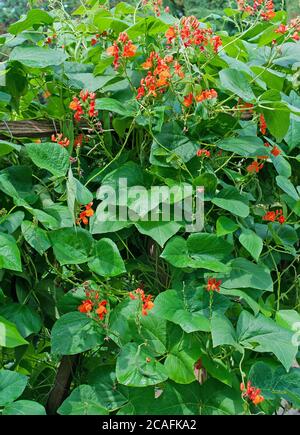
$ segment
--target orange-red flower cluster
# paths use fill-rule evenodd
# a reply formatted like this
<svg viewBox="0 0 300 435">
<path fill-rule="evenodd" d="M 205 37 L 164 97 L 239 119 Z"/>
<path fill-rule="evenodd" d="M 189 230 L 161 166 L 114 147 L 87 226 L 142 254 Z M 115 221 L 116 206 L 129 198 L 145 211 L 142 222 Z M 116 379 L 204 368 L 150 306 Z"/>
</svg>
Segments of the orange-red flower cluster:
<svg viewBox="0 0 300 435">
<path fill-rule="evenodd" d="M 274 3 L 273 0 L 253 0 L 253 5 L 251 5 L 245 0 L 237 0 L 238 9 L 241 11 L 249 13 L 251 15 L 258 15 L 262 17 L 262 19 L 267 21 L 275 17 Z"/>
<path fill-rule="evenodd" d="M 300 40 L 300 17 L 298 17 L 296 18 L 291 20 L 288 25 L 280 24 L 278 28 L 274 31 L 277 33 L 285 35 L 286 34 L 290 33 L 290 36 L 293 40 L 298 41 Z"/>
<path fill-rule="evenodd" d="M 247 171 L 250 173 L 258 173 L 262 168 L 263 170 L 264 165 L 263 163 L 259 163 L 259 162 L 255 160 L 251 164 L 247 166 Z"/>
<path fill-rule="evenodd" d="M 261 390 L 260 389 L 253 386 L 251 386 L 251 382 L 249 380 L 247 383 L 247 387 L 246 389 L 244 383 L 242 383 L 240 384 L 240 388 L 242 392 L 242 397 L 247 398 L 256 406 L 264 401 L 264 397 L 260 394 L 261 392 Z"/>
<path fill-rule="evenodd" d="M 86 90 L 81 90 L 79 97 L 73 97 L 73 99 L 69 106 L 74 112 L 75 110 L 74 119 L 79 122 L 85 114 L 90 118 L 94 118 L 98 115 L 98 111 L 95 110 L 96 100 L 95 102 L 96 94 L 93 92 L 89 92 Z"/>
<path fill-rule="evenodd" d="M 106 51 L 108 55 L 114 57 L 113 65 L 117 70 L 120 65 L 120 57 L 125 58 L 130 58 L 135 56 L 137 48 L 132 42 L 129 38 L 126 32 L 122 32 L 112 46 L 108 47 Z"/>
<path fill-rule="evenodd" d="M 271 151 L 271 154 L 276 157 L 280 155 L 281 154 L 281 150 L 275 145 L 275 147 L 274 145 Z M 264 145 L 266 147 L 270 147 L 270 144 L 267 142 L 265 142 Z"/>
<path fill-rule="evenodd" d="M 63 147 L 68 147 L 70 143 L 70 141 L 67 137 L 63 138 L 63 134 L 61 133 L 62 134 L 57 134 L 55 137 L 54 133 L 51 137 L 52 142 L 56 142 Z"/>
<path fill-rule="evenodd" d="M 263 114 L 260 114 L 259 120 L 259 124 L 260 132 L 264 135 L 265 135 L 267 130 L 267 126 L 265 118 Z"/>
<path fill-rule="evenodd" d="M 218 280 L 215 278 L 209 278 L 206 287 L 207 291 L 215 291 L 220 292 L 220 286 L 222 282 L 221 280 L 216 281 Z"/>
<path fill-rule="evenodd" d="M 200 157 L 205 156 L 209 158 L 211 155 L 210 151 L 205 149 L 199 149 L 197 152 L 197 156 Z"/>
<path fill-rule="evenodd" d="M 99 319 L 99 320 L 103 320 L 105 315 L 107 314 L 107 307 L 106 309 L 107 301 L 105 300 L 99 301 L 99 294 L 97 291 L 93 290 L 85 290 L 86 295 L 87 297 L 78 307 L 78 311 L 85 314 L 95 313 Z"/>
<path fill-rule="evenodd" d="M 80 225 L 81 221 L 84 225 L 87 225 L 89 222 L 88 218 L 92 217 L 94 214 L 94 210 L 92 209 L 93 203 L 94 202 L 90 202 L 90 203 L 86 205 L 84 210 L 80 212 L 79 217 L 76 221 L 77 225 Z"/>
<path fill-rule="evenodd" d="M 131 292 L 130 291 L 129 296 L 132 300 L 135 300 L 139 298 L 142 302 L 142 315 L 146 316 L 147 315 L 149 310 L 151 310 L 154 306 L 153 300 L 153 296 L 151 295 L 145 295 L 144 290 L 143 290 L 139 288 L 134 291 L 135 292 Z"/>
<path fill-rule="evenodd" d="M 151 96 L 156 97 L 160 93 L 164 93 L 170 85 L 170 81 L 172 77 L 172 73 L 171 69 L 173 66 L 174 74 L 183 79 L 185 75 L 180 64 L 174 60 L 173 56 L 165 56 L 163 59 L 157 52 L 153 51 L 148 58 L 142 65 L 143 69 L 148 71 L 147 76 L 141 80 L 140 85 L 137 91 L 138 93 L 136 98 L 139 100 L 146 96 Z"/>
<path fill-rule="evenodd" d="M 285 223 L 285 218 L 283 215 L 283 214 L 282 210 L 277 210 L 275 211 L 268 211 L 262 218 L 263 220 L 273 222 L 277 221 L 278 222 L 281 224 Z"/>
<path fill-rule="evenodd" d="M 183 17 L 180 22 L 179 27 L 178 25 L 170 26 L 165 35 L 167 39 L 168 44 L 172 44 L 174 41 L 179 39 L 185 47 L 196 46 L 203 52 L 207 46 L 211 46 L 216 53 L 218 52 L 218 48 L 222 45 L 222 41 L 220 37 L 216 35 L 213 35 L 213 32 L 211 28 L 202 28 L 200 23 L 198 19 L 192 15 L 188 17 Z"/>
<path fill-rule="evenodd" d="M 218 97 L 218 96 L 217 92 L 213 89 L 208 89 L 203 91 L 199 94 L 194 96 L 192 92 L 184 97 L 183 105 L 186 107 L 190 107 L 194 102 L 201 103 L 204 101 L 213 99 Z"/>
</svg>

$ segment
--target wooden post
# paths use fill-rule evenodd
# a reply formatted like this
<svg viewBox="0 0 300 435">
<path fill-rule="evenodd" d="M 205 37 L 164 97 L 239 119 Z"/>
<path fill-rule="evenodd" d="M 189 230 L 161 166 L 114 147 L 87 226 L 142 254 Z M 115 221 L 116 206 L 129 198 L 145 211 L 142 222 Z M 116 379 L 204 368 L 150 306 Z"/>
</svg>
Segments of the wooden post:
<svg viewBox="0 0 300 435">
<path fill-rule="evenodd" d="M 60 131 L 60 127 L 58 122 L 47 120 L 23 120 L 21 121 L 0 121 L 0 138 L 8 140 L 10 138 L 16 137 L 17 138 L 25 137 L 36 138 L 49 137 L 53 134 Z"/>
</svg>

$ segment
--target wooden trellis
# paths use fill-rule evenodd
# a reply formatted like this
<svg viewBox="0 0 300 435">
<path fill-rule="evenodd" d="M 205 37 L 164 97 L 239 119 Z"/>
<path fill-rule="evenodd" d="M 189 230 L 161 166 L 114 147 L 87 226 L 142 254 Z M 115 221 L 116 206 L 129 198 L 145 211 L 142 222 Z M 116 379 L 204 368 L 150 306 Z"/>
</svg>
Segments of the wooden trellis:
<svg viewBox="0 0 300 435">
<path fill-rule="evenodd" d="M 59 123 L 49 120 L 24 120 L 20 121 L 16 121 L 0 122 L 0 139 L 7 139 L 11 137 L 19 138 L 24 137 L 36 138 L 49 137 L 59 131 L 60 129 Z"/>
</svg>

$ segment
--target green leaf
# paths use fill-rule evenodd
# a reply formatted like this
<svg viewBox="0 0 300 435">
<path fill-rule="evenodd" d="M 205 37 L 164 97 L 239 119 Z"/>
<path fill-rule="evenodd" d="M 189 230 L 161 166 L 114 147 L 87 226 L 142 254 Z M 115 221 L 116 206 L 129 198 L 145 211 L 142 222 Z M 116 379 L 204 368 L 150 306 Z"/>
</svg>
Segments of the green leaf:
<svg viewBox="0 0 300 435">
<path fill-rule="evenodd" d="M 174 381 L 181 384 L 189 384 L 195 380 L 194 366 L 200 355 L 199 346 L 199 342 L 193 334 L 185 334 L 179 327 L 174 329 L 174 325 L 168 335 L 168 354 L 164 364 L 169 378 Z"/>
<path fill-rule="evenodd" d="M 1 157 L 8 154 L 13 151 L 19 151 L 21 148 L 21 146 L 8 142 L 1 140 L 0 141 L 0 157 Z"/>
<path fill-rule="evenodd" d="M 21 227 L 23 235 L 28 244 L 33 248 L 41 255 L 51 246 L 50 242 L 48 238 L 47 232 L 37 226 L 37 225 L 32 222 L 28 221 L 23 221 Z"/>
<path fill-rule="evenodd" d="M 119 101 L 112 98 L 99 98 L 101 99 L 96 99 L 96 109 L 101 111 L 106 110 L 104 111 L 108 111 L 122 115 L 125 117 L 130 117 L 134 115 L 134 110 L 129 107 L 124 105 L 120 102 Z"/>
<path fill-rule="evenodd" d="M 222 287 L 221 288 L 220 294 L 229 296 L 230 297 L 236 297 L 240 300 L 238 302 L 245 301 L 253 311 L 254 315 L 258 314 L 260 310 L 260 306 L 256 301 L 256 300 L 251 297 L 251 294 L 252 290 L 226 289 Z"/>
<path fill-rule="evenodd" d="M 299 116 L 292 113 L 291 116 L 289 129 L 284 139 L 288 145 L 290 151 L 299 146 L 300 140 L 300 129 Z M 293 90 L 292 90 L 289 96 L 287 101 L 291 104 L 299 109 L 300 109 L 300 98 L 298 94 Z"/>
<path fill-rule="evenodd" d="M 229 256 L 232 250 L 233 250 L 233 246 L 222 238 L 214 234 L 208 233 L 193 233 L 188 237 L 187 241 L 187 245 L 189 253 L 193 259 L 198 260 L 209 260 L 213 259 L 222 260 L 226 260 Z"/>
<path fill-rule="evenodd" d="M 158 243 L 162 248 L 168 240 L 175 234 L 178 232 L 181 227 L 181 224 L 172 221 L 168 222 L 142 222 L 142 221 L 135 224 L 135 225 L 139 232 L 145 235 L 150 237 Z"/>
<path fill-rule="evenodd" d="M 75 388 L 67 399 L 62 403 L 57 412 L 61 415 L 108 415 L 108 411 L 102 406 L 101 401 L 101 392 L 97 392 L 92 386 L 86 385 L 80 385 L 79 387 Z"/>
<path fill-rule="evenodd" d="M 0 308 L 0 315 L 16 325 L 21 335 L 25 338 L 33 333 L 37 333 L 41 330 L 42 324 L 41 319 L 39 315 L 34 309 L 29 306 L 16 303 L 9 303 Z"/>
<path fill-rule="evenodd" d="M 263 241 L 253 230 L 243 228 L 241 233 L 239 237 L 239 240 L 242 245 L 251 255 L 257 262 L 259 258 L 263 248 Z"/>
<path fill-rule="evenodd" d="M 168 290 L 161 293 L 156 297 L 153 310 L 156 315 L 181 326 L 184 331 L 188 333 L 196 331 L 210 331 L 210 323 L 207 317 L 204 315 L 203 308 L 191 303 L 187 304 L 183 297 L 183 294 L 175 290 Z"/>
<path fill-rule="evenodd" d="M 237 330 L 238 341 L 245 347 L 255 350 L 255 352 L 269 352 L 274 354 L 286 369 L 288 371 L 294 362 L 298 349 L 298 347 L 293 344 L 293 333 L 279 326 L 272 320 L 262 315 L 255 317 L 246 311 L 243 311 L 238 319 Z"/>
<path fill-rule="evenodd" d="M 32 175 L 31 168 L 27 166 L 12 166 L 8 167 L 0 172 L 0 189 L 7 195 L 13 198 L 21 198 L 28 202 L 32 202 L 36 201 L 36 195 L 34 195 L 32 183 Z"/>
<path fill-rule="evenodd" d="M 94 92 L 102 88 L 106 85 L 115 80 L 115 76 L 112 75 L 95 77 L 92 73 L 70 73 L 66 74 L 69 79 L 69 84 L 70 86 L 81 90 L 82 89 L 88 90 L 90 92 Z"/>
<path fill-rule="evenodd" d="M 253 385 L 262 390 L 263 397 L 268 400 L 272 400 L 285 399 L 296 407 L 300 407 L 300 390 L 299 386 L 300 378 L 300 368 L 291 368 L 288 373 L 281 367 L 279 367 L 260 361 L 252 365 L 249 375 L 249 379 Z"/>
<path fill-rule="evenodd" d="M 212 199 L 212 203 L 223 209 L 229 211 L 233 214 L 244 218 L 248 216 L 250 212 L 247 199 L 241 194 L 233 187 L 226 187 L 221 190 L 216 197 Z"/>
<path fill-rule="evenodd" d="M 196 189 L 203 187 L 204 189 L 204 199 L 207 200 L 211 200 L 215 194 L 216 188 L 217 188 L 218 180 L 215 174 L 207 172 L 200 175 L 193 180 L 193 183 L 195 187 L 196 185 Z"/>
<path fill-rule="evenodd" d="M 46 415 L 46 412 L 44 407 L 40 404 L 36 402 L 28 400 L 20 400 L 12 403 L 11 403 L 4 408 L 2 414 L 5 415 Z"/>
<path fill-rule="evenodd" d="M 129 27 L 126 32 L 131 39 L 135 39 L 146 34 L 152 36 L 163 33 L 168 29 L 169 25 L 165 23 L 157 17 L 149 16 L 141 19 L 136 23 Z"/>
<path fill-rule="evenodd" d="M 159 166 L 169 166 L 173 159 L 182 162 L 188 162 L 195 156 L 199 146 L 198 144 L 190 140 L 187 135 L 183 134 L 182 127 L 176 121 L 171 123 L 165 124 L 163 129 L 161 132 L 154 136 L 154 140 L 151 148 L 150 161 L 151 164 Z"/>
<path fill-rule="evenodd" d="M 286 177 L 291 177 L 292 171 L 291 166 L 287 160 L 285 159 L 283 155 L 279 155 L 275 157 L 276 156 L 271 155 L 271 159 L 276 170 L 279 175 Z"/>
<path fill-rule="evenodd" d="M 263 106 L 268 108 L 261 108 L 266 121 L 267 127 L 271 134 L 279 141 L 283 139 L 287 133 L 289 129 L 290 123 L 290 112 L 286 104 L 281 101 L 281 97 L 279 91 L 271 90 L 264 93 L 261 97 Z"/>
<path fill-rule="evenodd" d="M 13 371 L 1 369 L 0 372 L 0 406 L 4 406 L 12 402 L 20 396 L 23 392 L 27 384 L 28 378 L 21 374 Z"/>
<path fill-rule="evenodd" d="M 54 22 L 54 18 L 45 11 L 40 9 L 32 9 L 28 11 L 26 16 L 18 21 L 10 25 L 8 31 L 10 33 L 15 35 L 33 27 L 36 29 L 42 25 L 50 25 Z"/>
<path fill-rule="evenodd" d="M 288 195 L 292 198 L 297 201 L 300 199 L 300 197 L 297 191 L 294 186 L 288 178 L 281 175 L 278 175 L 276 178 L 276 182 L 279 187 Z"/>
<path fill-rule="evenodd" d="M 93 258 L 89 261 L 88 266 L 91 270 L 99 275 L 106 277 L 111 277 L 119 275 L 126 272 L 126 269 L 124 263 L 117 246 L 110 238 L 104 238 L 95 243 Z"/>
<path fill-rule="evenodd" d="M 220 141 L 217 145 L 220 149 L 231 152 L 244 157 L 255 157 L 266 154 L 266 149 L 264 146 L 263 141 L 259 138 L 255 136 L 243 136 L 239 137 L 227 138 Z"/>
<path fill-rule="evenodd" d="M 254 386 L 261 389 L 263 397 L 269 400 L 284 399 L 291 403 L 298 408 L 300 405 L 300 368 L 291 368 L 288 373 L 281 367 L 274 366 L 261 361 L 255 363 L 251 368 L 249 375 L 249 379 Z"/>
<path fill-rule="evenodd" d="M 0 346 L 6 347 L 8 348 L 12 348 L 23 345 L 28 343 L 20 334 L 17 329 L 16 325 L 10 322 L 4 318 L 0 316 Z"/>
<path fill-rule="evenodd" d="M 214 271 L 215 272 L 225 272 L 230 269 L 217 258 L 222 258 L 222 251 L 220 256 L 214 256 L 208 241 L 213 241 L 217 236 L 210 238 L 206 238 L 206 234 L 202 240 L 204 241 L 203 246 L 196 246 L 196 243 L 190 242 L 191 252 L 189 249 L 188 241 L 187 241 L 181 237 L 175 236 L 168 242 L 161 256 L 161 257 L 177 268 L 201 268 Z M 228 249 L 228 243 L 225 244 L 225 249 Z M 220 246 L 222 242 L 221 240 L 216 246 Z"/>
<path fill-rule="evenodd" d="M 57 66 L 61 64 L 65 61 L 67 56 L 62 50 L 47 48 L 36 46 L 17 46 L 11 51 L 9 59 L 11 61 L 17 61 L 24 65 L 28 67 L 37 68 L 45 68 L 51 66 Z"/>
<path fill-rule="evenodd" d="M 300 327 L 300 315 L 297 311 L 293 310 L 280 310 L 276 312 L 276 317 L 275 319 L 277 324 L 282 327 L 296 332 L 295 336 L 295 340 L 299 335 Z"/>
<path fill-rule="evenodd" d="M 238 347 L 237 342 L 237 338 L 235 330 L 229 319 L 225 316 L 219 313 L 214 312 L 211 321 L 211 327 L 213 346 L 215 347 L 226 344 Z"/>
<path fill-rule="evenodd" d="M 132 300 L 128 297 L 115 307 L 110 316 L 110 324 L 109 328 L 110 334 L 110 338 L 117 343 L 120 347 L 129 342 L 134 341 L 139 344 L 144 342 L 146 340 L 152 353 L 158 356 L 163 355 L 166 351 L 166 323 L 164 320 L 151 310 L 147 316 L 141 316 L 139 323 L 139 329 L 137 329 L 136 319 L 138 313 L 141 313 L 141 302 L 137 300 Z"/>
<path fill-rule="evenodd" d="M 117 379 L 121 384 L 133 387 L 144 387 L 158 384 L 165 381 L 168 377 L 166 370 L 163 365 L 156 360 L 148 349 L 146 345 L 138 345 L 135 343 L 127 343 L 122 349 L 117 359 L 116 368 L 116 373 Z"/>
<path fill-rule="evenodd" d="M 66 149 L 57 143 L 45 142 L 47 143 L 30 143 L 25 145 L 28 154 L 34 164 L 40 168 L 45 169 L 52 173 L 55 176 L 61 177 L 65 175 L 68 169 L 70 164 L 69 159 L 69 155 Z"/>
<path fill-rule="evenodd" d="M 51 349 L 54 354 L 69 355 L 77 354 L 96 347 L 103 343 L 103 329 L 98 325 L 96 321 L 84 314 L 79 312 L 72 312 L 64 315 L 57 320 L 52 329 L 51 338 Z"/>
<path fill-rule="evenodd" d="M 22 270 L 21 259 L 19 250 L 15 239 L 11 235 L 0 233 L 0 269 L 7 269 L 21 272 Z"/>
<path fill-rule="evenodd" d="M 242 71 L 231 68 L 221 70 L 219 74 L 221 85 L 223 88 L 232 92 L 247 102 L 252 102 L 255 100 L 255 96 L 250 85 L 250 78 Z"/>
<path fill-rule="evenodd" d="M 229 218 L 225 216 L 220 216 L 217 221 L 216 224 L 216 229 L 218 238 L 219 237 L 225 235 L 230 234 L 236 231 L 239 227 L 239 225 Z"/>
<path fill-rule="evenodd" d="M 75 200 L 81 205 L 86 205 L 93 201 L 93 195 L 80 181 L 76 179 L 73 174 L 71 167 L 68 172 L 67 189 L 67 201 L 69 210 L 73 218 L 74 224 L 76 220 L 75 211 Z"/>
<path fill-rule="evenodd" d="M 273 291 L 273 284 L 271 276 L 270 271 L 266 266 L 262 265 L 257 265 L 249 261 L 244 258 L 237 258 L 231 261 L 231 267 L 232 269 L 227 280 L 226 277 L 222 283 L 222 287 L 227 288 L 239 289 L 240 288 L 251 288 L 260 290 L 265 291 Z"/>
<path fill-rule="evenodd" d="M 49 235 L 55 256 L 61 265 L 70 264 L 79 264 L 87 262 L 90 258 L 92 254 L 93 244 L 93 239 L 90 233 L 86 230 L 82 228 L 63 228 L 58 230 L 52 231 Z"/>
<path fill-rule="evenodd" d="M 14 233 L 17 230 L 21 224 L 24 218 L 25 214 L 21 211 L 17 211 L 17 212 L 6 215 L 5 218 L 0 225 L 0 232 L 7 232 L 10 234 Z"/>
<path fill-rule="evenodd" d="M 115 366 L 106 366 L 101 366 L 101 370 L 97 367 L 91 372 L 88 375 L 88 383 L 98 394 L 99 403 L 106 409 L 111 411 L 115 410 L 119 408 L 127 402 L 127 398 L 125 396 L 120 390 L 120 385 L 117 383 L 115 371 Z"/>
</svg>

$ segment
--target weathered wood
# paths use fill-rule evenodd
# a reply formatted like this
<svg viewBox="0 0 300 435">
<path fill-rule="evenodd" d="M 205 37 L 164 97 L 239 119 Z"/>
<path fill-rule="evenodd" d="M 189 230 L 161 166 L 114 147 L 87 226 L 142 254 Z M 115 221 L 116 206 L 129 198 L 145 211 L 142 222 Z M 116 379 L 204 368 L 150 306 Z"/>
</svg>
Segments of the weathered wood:
<svg viewBox="0 0 300 435">
<path fill-rule="evenodd" d="M 54 384 L 49 394 L 46 406 L 47 414 L 52 415 L 56 414 L 58 409 L 62 403 L 68 395 L 73 376 L 79 359 L 79 355 L 73 355 L 69 356 L 63 356 L 59 366 L 57 372 Z"/>
<path fill-rule="evenodd" d="M 0 139 L 12 137 L 24 137 L 37 138 L 48 137 L 55 133 L 60 131 L 60 127 L 58 123 L 54 121 L 44 120 L 23 120 L 17 121 L 0 122 Z"/>
</svg>

